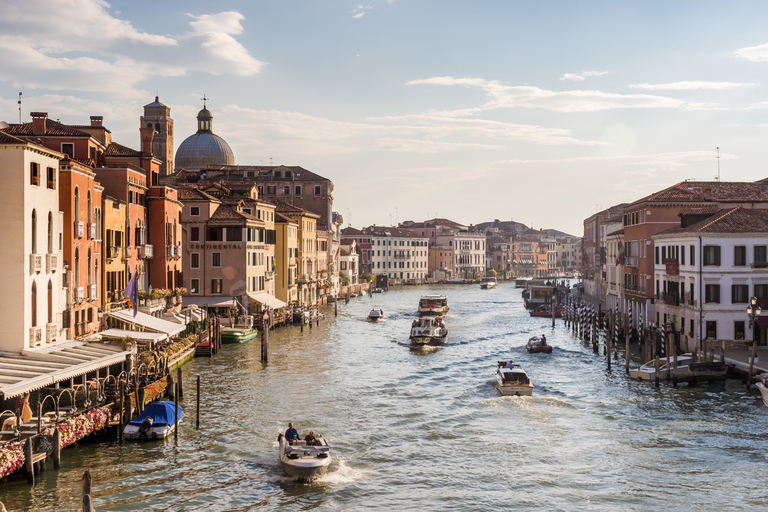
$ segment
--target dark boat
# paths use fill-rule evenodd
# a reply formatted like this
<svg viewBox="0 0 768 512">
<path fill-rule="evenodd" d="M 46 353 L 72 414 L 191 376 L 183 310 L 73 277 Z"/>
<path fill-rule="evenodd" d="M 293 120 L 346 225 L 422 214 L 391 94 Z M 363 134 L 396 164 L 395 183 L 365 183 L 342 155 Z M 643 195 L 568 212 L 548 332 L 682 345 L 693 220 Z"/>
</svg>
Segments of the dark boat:
<svg viewBox="0 0 768 512">
<path fill-rule="evenodd" d="M 548 345 L 544 336 L 539 337 L 535 336 L 529 339 L 526 345 L 526 349 L 528 353 L 552 353 L 552 346 Z"/>
</svg>

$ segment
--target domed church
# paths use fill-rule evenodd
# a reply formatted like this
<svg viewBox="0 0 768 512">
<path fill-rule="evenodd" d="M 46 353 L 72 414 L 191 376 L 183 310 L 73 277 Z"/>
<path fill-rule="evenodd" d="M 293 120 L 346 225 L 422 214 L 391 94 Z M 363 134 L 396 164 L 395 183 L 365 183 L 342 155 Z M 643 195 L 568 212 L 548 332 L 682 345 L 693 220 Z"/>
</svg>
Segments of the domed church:
<svg viewBox="0 0 768 512">
<path fill-rule="evenodd" d="M 197 114 L 198 128 L 196 133 L 188 137 L 180 144 L 175 157 L 175 169 L 200 170 L 204 169 L 211 165 L 235 165 L 234 154 L 226 141 L 212 132 L 212 115 L 205 105 L 206 98 L 204 98 L 204 108 Z"/>
</svg>

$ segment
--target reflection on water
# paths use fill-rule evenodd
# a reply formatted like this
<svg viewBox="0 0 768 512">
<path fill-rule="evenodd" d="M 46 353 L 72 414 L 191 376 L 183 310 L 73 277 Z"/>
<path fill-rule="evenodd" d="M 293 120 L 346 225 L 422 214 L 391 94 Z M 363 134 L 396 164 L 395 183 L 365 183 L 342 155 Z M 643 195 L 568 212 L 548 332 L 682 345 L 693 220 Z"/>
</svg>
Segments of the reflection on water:
<svg viewBox="0 0 768 512">
<path fill-rule="evenodd" d="M 415 510 L 426 511 L 499 509 L 534 510 L 758 510 L 768 503 L 757 476 L 768 470 L 763 440 L 768 410 L 757 400 L 745 400 L 742 382 L 655 387 L 627 379 L 622 366 L 607 372 L 605 360 L 559 324 L 552 331 L 550 319 L 531 319 L 523 308 L 519 290 L 504 282 L 496 290 L 480 290 L 478 286 L 408 287 L 340 304 L 338 319 L 330 307 L 320 327 L 282 329 L 271 332 L 269 364 L 261 365 L 259 342 L 228 346 L 214 359 L 197 359 L 185 367 L 187 417 L 177 444 L 173 439 L 120 446 L 85 444 L 64 451 L 62 469 L 43 472 L 34 488 L 16 479 L 0 486 L 0 499 L 12 510 L 78 510 L 80 475 L 91 468 L 98 511 L 159 510 L 184 511 L 203 510 L 252 511 L 312 509 L 321 510 Z M 311 429 L 328 438 L 335 459 L 325 477 L 311 483 L 295 482 L 284 475 L 277 459 L 277 436 L 291 420 L 303 433 Z M 445 321 L 450 331 L 448 345 L 425 351 L 409 350 L 408 335 L 420 294 L 447 293 L 452 311 Z M 497 361 L 511 359 L 523 365 L 535 385 L 533 397 L 500 397 L 492 376 Z M 544 333 L 555 349 L 551 355 L 525 353 L 527 338 Z M 202 377 L 201 430 L 191 428 L 195 398 L 192 383 L 196 374 Z M 374 324 L 365 319 L 371 308 L 384 309 L 387 319 Z"/>
</svg>

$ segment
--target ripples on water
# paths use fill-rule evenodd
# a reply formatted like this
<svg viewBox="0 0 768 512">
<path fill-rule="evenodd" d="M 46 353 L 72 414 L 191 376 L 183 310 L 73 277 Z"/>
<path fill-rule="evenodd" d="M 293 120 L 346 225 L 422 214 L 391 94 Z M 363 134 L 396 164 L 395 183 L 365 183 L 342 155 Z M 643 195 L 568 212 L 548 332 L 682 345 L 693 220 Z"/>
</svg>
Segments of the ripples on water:
<svg viewBox="0 0 768 512">
<path fill-rule="evenodd" d="M 184 367 L 187 416 L 177 444 L 172 439 L 124 446 L 85 444 L 64 451 L 62 469 L 43 472 L 34 488 L 16 479 L 0 486 L 0 499 L 12 510 L 78 510 L 80 476 L 84 468 L 91 468 L 98 511 L 159 510 L 293 511 L 298 509 L 459 511 L 474 510 L 761 510 L 768 504 L 761 477 L 768 468 L 763 440 L 768 411 L 757 399 L 744 400 L 744 385 L 738 381 L 673 388 L 629 381 L 620 362 L 608 373 L 604 359 L 564 328 L 561 321 L 553 331 L 549 319 L 529 319 L 518 290 L 506 282 L 494 290 L 480 290 L 478 286 L 408 287 L 340 304 L 338 319 L 329 307 L 321 327 L 279 329 L 270 334 L 270 364 L 262 366 L 258 342 L 226 348 L 214 359 L 198 359 Z M 327 436 L 335 459 L 325 477 L 310 483 L 296 483 L 284 475 L 277 461 L 277 436 L 291 420 L 304 433 L 310 428 Z M 448 345 L 428 351 L 409 351 L 408 334 L 420 294 L 446 292 L 451 306 Z M 521 363 L 535 383 L 534 397 L 500 397 L 492 376 L 496 361 L 507 359 Z M 552 354 L 527 354 L 523 347 L 530 336 L 543 333 L 555 348 Z M 189 422 L 194 415 L 194 376 L 200 374 L 203 382 L 201 430 L 195 431 Z M 386 320 L 375 324 L 364 321 L 371 307 L 384 308 Z"/>
</svg>

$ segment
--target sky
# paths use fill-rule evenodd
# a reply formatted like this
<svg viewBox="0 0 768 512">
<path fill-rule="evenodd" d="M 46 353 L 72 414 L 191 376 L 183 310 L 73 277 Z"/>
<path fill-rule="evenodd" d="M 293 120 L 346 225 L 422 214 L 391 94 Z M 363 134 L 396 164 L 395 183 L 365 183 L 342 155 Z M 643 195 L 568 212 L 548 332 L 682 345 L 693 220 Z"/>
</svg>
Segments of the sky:
<svg viewBox="0 0 768 512">
<path fill-rule="evenodd" d="M 66 124 L 89 124 L 89 115 L 102 115 L 116 142 L 139 149 L 139 116 L 156 95 L 172 110 L 176 147 L 196 130 L 196 117 L 206 95 L 214 131 L 229 143 L 240 165 L 298 165 L 334 181 L 334 206 L 354 228 L 444 217 L 467 225 L 498 219 L 582 235 L 584 218 L 617 203 L 630 202 L 684 180 L 752 181 L 768 177 L 768 30 L 768 1 L 572 1 L 522 0 L 474 1 L 435 0 L 317 1 L 179 1 L 28 0 L 4 4 L 0 28 L 0 121 L 19 122 L 18 94 L 22 92 L 21 119 L 40 111 Z"/>
</svg>

